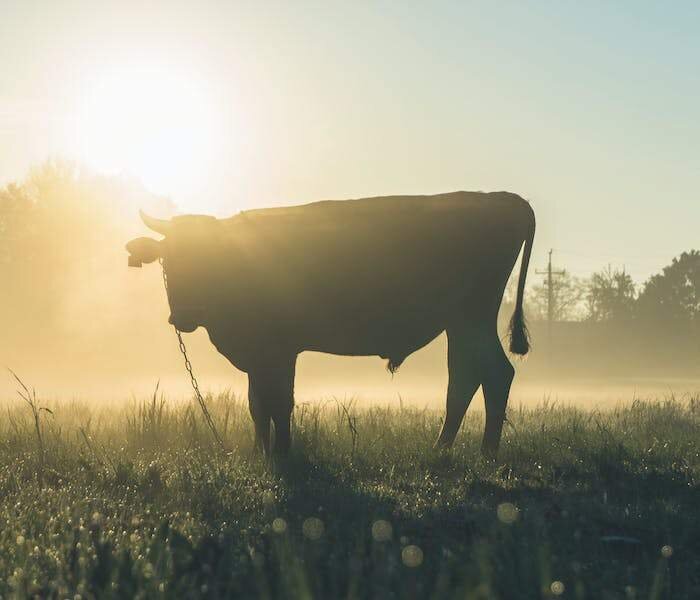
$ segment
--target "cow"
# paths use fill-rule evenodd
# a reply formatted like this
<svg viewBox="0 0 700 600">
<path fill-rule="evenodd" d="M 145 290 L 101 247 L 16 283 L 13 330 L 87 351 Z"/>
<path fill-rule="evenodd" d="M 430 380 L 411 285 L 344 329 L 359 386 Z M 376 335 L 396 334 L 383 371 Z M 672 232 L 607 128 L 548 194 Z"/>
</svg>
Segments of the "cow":
<svg viewBox="0 0 700 600">
<path fill-rule="evenodd" d="M 507 280 L 523 247 L 514 313 L 509 324 L 511 354 L 526 355 L 530 347 L 523 311 L 524 290 L 535 230 L 535 215 L 529 203 L 514 193 L 459 192 L 422 196 L 394 196 L 322 201 L 299 206 L 246 210 L 224 220 L 202 215 L 185 215 L 162 221 L 141 213 L 144 224 L 164 239 L 138 238 L 127 243 L 131 266 L 160 260 L 168 281 L 169 322 L 184 333 L 204 327 L 217 350 L 249 377 L 249 408 L 255 428 L 256 446 L 267 455 L 284 456 L 291 446 L 290 419 L 294 403 L 293 392 L 297 355 L 306 350 L 342 355 L 376 355 L 387 360 L 388 369 L 394 373 L 406 357 L 446 331 L 448 342 L 448 383 L 445 418 L 435 447 L 450 448 L 473 396 L 481 385 L 485 398 L 486 420 L 481 452 L 490 457 L 497 455 L 514 368 L 503 350 L 497 331 L 497 317 Z M 274 445 L 271 449 L 271 422 L 274 426 Z"/>
</svg>

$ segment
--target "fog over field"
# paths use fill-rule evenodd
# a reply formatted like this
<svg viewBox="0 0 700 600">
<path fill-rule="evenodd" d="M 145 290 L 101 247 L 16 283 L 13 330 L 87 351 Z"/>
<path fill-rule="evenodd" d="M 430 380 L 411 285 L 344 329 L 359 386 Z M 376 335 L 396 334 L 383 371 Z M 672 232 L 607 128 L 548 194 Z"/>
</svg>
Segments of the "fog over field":
<svg viewBox="0 0 700 600">
<path fill-rule="evenodd" d="M 444 411 L 447 383 L 446 340 L 442 337 L 408 359 L 394 376 L 386 370 L 385 361 L 377 357 L 337 357 L 315 353 L 303 353 L 298 361 L 295 394 L 297 402 L 323 403 L 335 399 L 353 400 L 358 406 L 379 405 L 397 407 L 401 405 Z M 80 370 L 69 364 L 57 368 L 56 362 L 18 361 L 12 366 L 44 399 L 77 399 L 107 405 L 135 398 L 149 398 L 158 380 L 169 402 L 177 403 L 190 401 L 192 390 L 174 334 L 164 320 L 160 323 L 167 333 L 155 360 L 146 358 L 133 365 L 123 361 L 123 355 L 115 356 L 109 370 L 89 369 L 89 359 L 83 357 Z M 526 364 L 516 363 L 516 377 L 508 405 L 515 408 L 521 404 L 531 407 L 546 402 L 588 409 L 607 409 L 631 403 L 637 399 L 685 398 L 700 392 L 700 379 L 689 374 L 685 377 L 647 377 L 640 375 L 585 377 L 560 377 L 528 376 Z M 187 337 L 189 354 L 202 390 L 215 394 L 228 390 L 241 397 L 247 396 L 247 376 L 234 368 L 212 348 L 205 333 Z M 2 378 L 2 397 L 14 404 L 16 384 L 7 372 Z M 478 391 L 469 410 L 483 411 L 483 395 Z M 68 354 L 74 356 L 79 353 L 74 350 Z"/>
<path fill-rule="evenodd" d="M 165 216 L 177 209 L 167 197 L 154 195 L 133 179 L 100 175 L 71 162 L 59 161 L 36 165 L 25 178 L 0 191 L 0 211 L 5 235 L 0 246 L 0 269 L 5 286 L 0 300 L 2 336 L 0 363 L 15 371 L 45 398 L 79 398 L 100 403 L 148 396 L 157 382 L 172 401 L 190 398 L 191 390 L 173 328 L 167 322 L 169 311 L 159 264 L 147 265 L 140 269 L 128 268 L 124 241 L 145 231 L 137 216 L 140 207 Z M 555 402 L 583 407 L 608 407 L 642 398 L 688 395 L 700 390 L 700 346 L 697 335 L 700 287 L 693 276 L 700 258 L 692 252 L 673 259 L 671 265 L 643 282 L 634 282 L 625 271 L 603 266 L 589 278 L 575 277 L 556 265 L 552 299 L 548 296 L 546 275 L 531 269 L 524 302 L 534 348 L 526 359 L 512 359 L 517 371 L 510 405 Z M 379 357 L 344 357 L 304 352 L 299 359 L 296 389 L 298 401 L 320 401 L 331 398 L 351 398 L 360 403 L 401 404 L 442 409 L 447 383 L 447 341 L 444 334 L 414 354 L 392 375 Z M 183 336 L 202 389 L 215 393 L 227 390 L 242 396 L 247 395 L 247 378 L 214 349 L 204 329 Z M 510 283 L 503 301 L 499 329 L 504 338 L 513 303 L 513 287 Z M 8 372 L 0 378 L 0 397 L 14 398 L 15 382 Z M 478 394 L 473 406 L 480 409 L 482 401 Z M 549 301 L 554 305 L 550 323 Z"/>
</svg>

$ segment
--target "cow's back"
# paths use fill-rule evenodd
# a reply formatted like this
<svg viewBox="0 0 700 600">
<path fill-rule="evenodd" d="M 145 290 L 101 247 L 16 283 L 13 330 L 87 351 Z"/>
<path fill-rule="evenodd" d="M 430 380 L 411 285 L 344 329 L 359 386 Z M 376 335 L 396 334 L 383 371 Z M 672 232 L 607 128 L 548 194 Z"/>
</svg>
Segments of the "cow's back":
<svg viewBox="0 0 700 600">
<path fill-rule="evenodd" d="M 414 286 L 453 284 L 455 275 L 469 273 L 476 276 L 486 263 L 502 250 L 502 240 L 512 239 L 517 247 L 522 242 L 521 223 L 517 218 L 518 208 L 527 204 L 519 196 L 503 193 L 457 192 L 432 196 L 394 196 L 338 201 L 323 201 L 301 206 L 246 211 L 229 220 L 230 243 L 241 248 L 262 268 L 285 273 L 283 280 L 302 281 L 313 288 L 320 287 L 331 293 L 343 294 L 360 286 L 370 295 L 383 289 L 395 291 L 415 291 Z"/>
</svg>

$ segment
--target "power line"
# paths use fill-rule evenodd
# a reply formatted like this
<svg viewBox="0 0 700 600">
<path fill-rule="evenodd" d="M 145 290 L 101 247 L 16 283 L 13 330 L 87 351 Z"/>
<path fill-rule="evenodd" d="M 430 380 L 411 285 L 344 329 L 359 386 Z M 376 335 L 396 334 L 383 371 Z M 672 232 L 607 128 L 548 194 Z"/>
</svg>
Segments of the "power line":
<svg viewBox="0 0 700 600">
<path fill-rule="evenodd" d="M 592 260 L 614 260 L 620 262 L 640 262 L 655 263 L 659 261 L 666 261 L 678 255 L 672 255 L 669 259 L 669 255 L 661 256 L 636 256 L 630 255 L 624 256 L 613 254 L 587 254 L 558 249 L 559 254 Z"/>
</svg>

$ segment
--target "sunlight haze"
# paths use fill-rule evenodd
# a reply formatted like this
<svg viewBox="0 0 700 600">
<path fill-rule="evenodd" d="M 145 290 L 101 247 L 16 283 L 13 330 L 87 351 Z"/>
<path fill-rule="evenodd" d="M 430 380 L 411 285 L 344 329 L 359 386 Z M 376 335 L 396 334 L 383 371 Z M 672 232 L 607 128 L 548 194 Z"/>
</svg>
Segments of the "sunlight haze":
<svg viewBox="0 0 700 600">
<path fill-rule="evenodd" d="M 700 1 L 442 0 L 427 2 L 373 0 L 0 0 L 0 598 L 158 598 L 371 599 L 700 598 Z"/>
<path fill-rule="evenodd" d="M 77 156 L 88 165 L 105 172 L 125 171 L 139 177 L 147 187 L 157 192 L 179 197 L 192 193 L 205 181 L 211 164 L 221 157 L 220 129 L 222 120 L 219 109 L 207 94 L 206 85 L 195 75 L 164 66 L 143 67 L 137 60 L 132 64 L 123 64 L 115 69 L 104 69 L 95 80 L 86 84 L 84 100 L 75 117 L 79 145 Z"/>
</svg>

